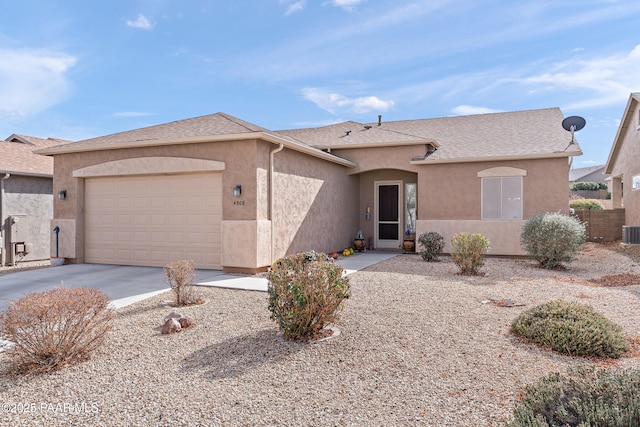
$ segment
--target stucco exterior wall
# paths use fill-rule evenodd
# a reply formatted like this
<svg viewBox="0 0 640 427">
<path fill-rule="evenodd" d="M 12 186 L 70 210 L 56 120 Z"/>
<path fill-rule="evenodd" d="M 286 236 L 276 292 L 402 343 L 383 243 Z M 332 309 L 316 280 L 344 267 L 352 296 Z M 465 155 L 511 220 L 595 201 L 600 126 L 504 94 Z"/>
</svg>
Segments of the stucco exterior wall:
<svg viewBox="0 0 640 427">
<path fill-rule="evenodd" d="M 4 181 L 5 191 L 3 216 L 7 218 L 13 215 L 25 215 L 28 221 L 28 243 L 32 244 L 33 250 L 25 256 L 17 257 L 16 262 L 49 259 L 50 237 L 51 232 L 50 225 L 53 213 L 52 178 L 12 175 Z M 11 257 L 11 248 L 8 236 L 9 228 L 5 227 L 4 249 L 6 253 L 6 261 L 10 263 L 14 261 Z M 8 221 L 5 221 L 5 226 L 8 226 Z"/>
<path fill-rule="evenodd" d="M 351 245 L 353 238 L 358 230 L 358 220 L 359 194 L 358 177 L 346 175 L 350 170 L 344 167 L 286 149 L 275 155 L 274 194 L 275 202 L 274 206 L 275 254 L 276 259 L 285 255 L 302 251 L 313 250 L 327 252 L 340 250 Z"/>
<path fill-rule="evenodd" d="M 85 152 L 56 155 L 54 163 L 54 176 L 53 187 L 56 194 L 61 190 L 67 190 L 66 200 L 55 200 L 53 208 L 55 220 L 64 220 L 57 223 L 61 228 L 61 234 L 74 237 L 74 242 L 61 242 L 65 253 L 70 258 L 69 262 L 84 262 L 83 242 L 84 238 L 83 206 L 84 200 L 84 178 L 73 177 L 73 172 L 91 166 L 119 160 L 144 157 L 180 157 L 210 160 L 224 163 L 223 182 L 223 221 L 257 221 L 258 211 L 263 212 L 263 207 L 258 208 L 256 194 L 260 191 L 258 180 L 256 149 L 259 143 L 255 140 L 190 144 Z M 242 185 L 242 193 L 240 197 L 233 197 L 233 188 L 237 185 Z M 265 180 L 262 173 L 261 181 Z"/>
<path fill-rule="evenodd" d="M 383 169 L 362 173 L 360 176 L 360 200 L 358 216 L 359 220 L 359 228 L 362 232 L 368 244 L 370 238 L 374 243 L 375 223 L 375 219 L 374 215 L 375 209 L 375 181 L 402 181 L 404 190 L 404 184 L 411 183 L 417 184 L 418 177 L 416 173 L 412 172 L 390 169 Z M 370 208 L 370 216 L 367 221 L 366 217 L 367 208 Z M 401 212 L 401 218 L 404 222 L 405 217 L 404 212 Z M 403 230 L 407 227 L 403 222 L 402 228 Z"/>
<path fill-rule="evenodd" d="M 638 103 L 635 103 L 635 108 L 631 115 L 629 125 L 624 135 L 621 135 L 621 146 L 612 168 L 611 176 L 620 183 L 619 179 L 621 178 L 623 187 L 621 191 L 612 191 L 614 198 L 614 208 L 623 205 L 625 209 L 625 225 L 630 226 L 640 226 L 640 189 L 632 190 L 632 177 L 635 175 L 640 175 L 640 107 Z M 619 193 L 622 193 L 622 201 L 616 200 Z"/>
<path fill-rule="evenodd" d="M 567 158 L 526 160 L 503 162 L 489 162 L 424 165 L 419 173 L 418 192 L 418 210 L 420 219 L 437 220 L 457 219 L 462 220 L 481 220 L 482 179 L 477 174 L 485 170 L 497 167 L 509 167 L 525 170 L 527 174 L 523 178 L 523 219 L 529 218 L 539 213 L 560 211 L 568 214 L 568 188 L 567 184 L 569 167 Z"/>
</svg>

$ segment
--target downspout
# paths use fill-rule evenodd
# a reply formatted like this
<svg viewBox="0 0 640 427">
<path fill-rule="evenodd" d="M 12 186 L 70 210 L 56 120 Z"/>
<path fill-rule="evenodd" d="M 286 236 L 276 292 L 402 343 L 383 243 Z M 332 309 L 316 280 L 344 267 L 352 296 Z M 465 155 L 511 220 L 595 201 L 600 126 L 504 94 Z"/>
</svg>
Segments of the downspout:
<svg viewBox="0 0 640 427">
<path fill-rule="evenodd" d="M 5 216 L 4 197 L 5 189 L 4 185 L 4 181 L 10 177 L 10 173 L 6 173 L 4 177 L 0 178 L 0 256 L 1 260 L 0 265 L 1 267 L 5 267 L 6 257 L 6 246 L 4 241 L 5 235 Z"/>
<path fill-rule="evenodd" d="M 271 231 L 271 248 L 270 265 L 272 265 L 275 260 L 275 231 L 273 215 L 274 211 L 274 202 L 275 198 L 274 193 L 274 155 L 284 149 L 284 144 L 280 143 L 279 147 L 275 149 L 270 152 L 269 167 L 269 191 L 270 195 L 269 208 L 269 216 Z"/>
</svg>

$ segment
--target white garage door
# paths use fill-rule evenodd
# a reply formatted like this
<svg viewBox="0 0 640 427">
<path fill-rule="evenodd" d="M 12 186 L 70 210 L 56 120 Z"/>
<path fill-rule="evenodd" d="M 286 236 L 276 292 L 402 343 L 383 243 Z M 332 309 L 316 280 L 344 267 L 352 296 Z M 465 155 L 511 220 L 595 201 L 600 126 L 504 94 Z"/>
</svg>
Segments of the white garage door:
<svg viewBox="0 0 640 427">
<path fill-rule="evenodd" d="M 181 260 L 193 260 L 198 268 L 221 269 L 221 261 L 222 175 L 218 173 L 86 178 L 85 183 L 85 259 L 87 263 L 151 266 L 163 266 L 172 261 Z"/>
</svg>

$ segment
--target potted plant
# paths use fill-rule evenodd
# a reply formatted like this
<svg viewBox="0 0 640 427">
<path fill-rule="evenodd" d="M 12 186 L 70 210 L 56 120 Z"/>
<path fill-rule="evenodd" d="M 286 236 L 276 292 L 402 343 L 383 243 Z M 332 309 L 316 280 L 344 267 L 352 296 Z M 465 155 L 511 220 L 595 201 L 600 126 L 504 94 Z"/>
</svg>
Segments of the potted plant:
<svg viewBox="0 0 640 427">
<path fill-rule="evenodd" d="M 403 244 L 403 248 L 405 252 L 414 252 L 415 248 L 415 232 L 409 228 L 407 228 L 404 235 Z"/>
<path fill-rule="evenodd" d="M 363 234 L 361 230 L 359 230 L 354 240 L 353 244 L 355 249 L 361 252 L 364 250 L 366 250 L 365 241 Z"/>
</svg>

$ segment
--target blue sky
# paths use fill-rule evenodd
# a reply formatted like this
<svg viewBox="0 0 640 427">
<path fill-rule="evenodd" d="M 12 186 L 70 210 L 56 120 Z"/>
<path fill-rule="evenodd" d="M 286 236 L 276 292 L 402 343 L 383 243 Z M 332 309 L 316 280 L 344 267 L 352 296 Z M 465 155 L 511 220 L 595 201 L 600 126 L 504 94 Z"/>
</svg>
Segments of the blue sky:
<svg viewBox="0 0 640 427">
<path fill-rule="evenodd" d="M 640 89 L 640 3 L 636 0 L 533 1 L 451 0 L 140 0 L 23 0 L 3 3 L 0 15 L 0 139 L 14 133 L 77 140 L 221 111 L 273 130 L 317 126 L 350 120 L 372 123 L 380 113 L 386 121 L 491 112 L 560 107 L 566 116 L 581 115 L 587 120 L 586 128 L 576 134 L 585 154 L 574 161 L 574 168 L 605 163 L 630 93 Z"/>
</svg>

